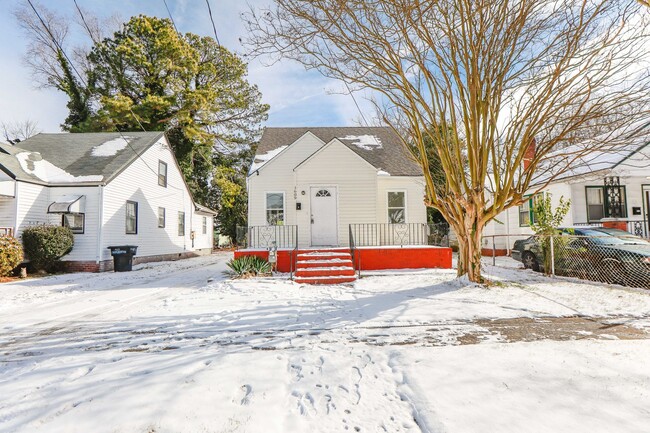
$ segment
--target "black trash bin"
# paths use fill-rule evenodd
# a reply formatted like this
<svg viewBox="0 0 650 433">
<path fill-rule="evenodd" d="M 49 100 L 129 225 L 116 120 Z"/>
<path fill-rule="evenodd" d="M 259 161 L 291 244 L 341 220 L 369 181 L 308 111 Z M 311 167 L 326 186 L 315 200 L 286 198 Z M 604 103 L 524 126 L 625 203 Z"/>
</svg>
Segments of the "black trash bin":
<svg viewBox="0 0 650 433">
<path fill-rule="evenodd" d="M 108 249 L 110 249 L 114 262 L 114 271 L 117 272 L 131 271 L 133 263 L 133 256 L 135 256 L 137 251 L 138 246 L 126 245 L 120 246 L 109 246 Z"/>
</svg>

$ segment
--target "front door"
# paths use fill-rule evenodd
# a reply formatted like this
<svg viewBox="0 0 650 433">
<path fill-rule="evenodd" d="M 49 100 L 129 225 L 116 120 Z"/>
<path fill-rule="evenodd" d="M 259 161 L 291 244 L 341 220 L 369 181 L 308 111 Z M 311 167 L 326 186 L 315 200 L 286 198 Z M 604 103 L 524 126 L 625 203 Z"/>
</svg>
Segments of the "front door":
<svg viewBox="0 0 650 433">
<path fill-rule="evenodd" d="M 338 225 L 337 218 L 337 187 L 311 187 L 311 246 L 334 246 L 338 245 L 338 234 L 337 229 Z"/>
</svg>

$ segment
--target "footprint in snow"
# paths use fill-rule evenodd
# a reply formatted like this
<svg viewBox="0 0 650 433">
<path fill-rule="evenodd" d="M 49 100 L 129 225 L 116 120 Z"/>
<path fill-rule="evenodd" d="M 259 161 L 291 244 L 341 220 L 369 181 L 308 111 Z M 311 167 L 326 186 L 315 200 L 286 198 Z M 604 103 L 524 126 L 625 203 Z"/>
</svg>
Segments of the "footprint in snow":
<svg viewBox="0 0 650 433">
<path fill-rule="evenodd" d="M 246 384 L 241 386 L 241 389 L 244 395 L 243 396 L 240 401 L 241 406 L 246 406 L 250 404 L 252 397 L 252 388 L 250 385 Z"/>
</svg>

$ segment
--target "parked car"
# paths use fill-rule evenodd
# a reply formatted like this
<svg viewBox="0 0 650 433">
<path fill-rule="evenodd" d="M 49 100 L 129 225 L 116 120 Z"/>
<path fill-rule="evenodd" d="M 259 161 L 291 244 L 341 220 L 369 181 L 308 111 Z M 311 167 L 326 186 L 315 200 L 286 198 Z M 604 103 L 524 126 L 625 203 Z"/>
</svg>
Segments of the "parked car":
<svg viewBox="0 0 650 433">
<path fill-rule="evenodd" d="M 555 238 L 554 252 L 555 260 L 554 266 L 556 274 L 612 283 L 641 287 L 650 287 L 650 242 L 644 239 L 621 230 L 604 228 L 577 228 L 562 228 L 557 231 L 561 236 Z M 526 239 L 516 241 L 511 254 L 514 259 L 522 262 L 524 267 L 537 271 L 544 271 L 544 255 L 541 237 L 533 236 Z"/>
</svg>

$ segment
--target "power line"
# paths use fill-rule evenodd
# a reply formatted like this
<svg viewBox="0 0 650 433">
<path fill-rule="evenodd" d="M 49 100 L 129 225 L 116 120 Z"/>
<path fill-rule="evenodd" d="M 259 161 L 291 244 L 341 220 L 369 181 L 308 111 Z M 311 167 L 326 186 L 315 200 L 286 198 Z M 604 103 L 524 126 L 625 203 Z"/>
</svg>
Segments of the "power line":
<svg viewBox="0 0 650 433">
<path fill-rule="evenodd" d="M 77 0 L 73 0 L 76 8 L 85 27 L 90 37 L 94 44 L 98 44 L 97 43 L 91 30 L 85 19 L 85 18 L 78 4 L 77 5 Z"/>
<path fill-rule="evenodd" d="M 88 88 L 87 83 L 83 77 L 78 71 L 62 47 L 56 39 L 51 31 L 33 4 L 31 0 L 27 0 L 29 4 L 54 44 L 70 65 L 84 86 Z M 139 159 L 141 159 L 145 166 L 157 176 L 157 173 L 142 157 L 132 146 L 129 141 L 116 124 L 114 126 L 116 130 L 127 145 Z M 74 0 L 75 4 L 86 27 L 90 34 L 91 38 L 94 43 L 94 39 L 86 22 L 83 14 L 77 4 L 76 0 Z M 131 108 L 129 106 L 129 111 L 143 131 L 143 132 L 147 132 Z M 175 189 L 181 190 L 183 189 L 167 183 Z"/>
<path fill-rule="evenodd" d="M 215 37 L 215 39 L 219 47 L 221 46 L 217 33 L 216 26 L 213 17 L 209 0 L 206 0 L 206 2 L 208 9 L 209 15 L 212 25 Z"/>
<path fill-rule="evenodd" d="M 365 124 L 365 126 L 369 126 L 369 124 L 366 119 L 357 101 L 346 80 L 344 79 L 342 80 L 345 86 L 355 105 Z M 327 44 L 325 44 L 325 46 L 332 57 L 334 56 L 331 50 Z"/>
<path fill-rule="evenodd" d="M 177 33 L 180 35 L 180 33 L 177 28 L 175 22 L 173 18 L 170 10 L 167 4 L 166 0 L 163 0 L 163 2 L 168 13 L 169 17 L 176 32 Z"/>
</svg>

